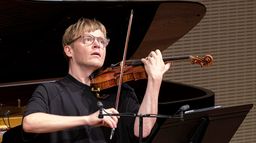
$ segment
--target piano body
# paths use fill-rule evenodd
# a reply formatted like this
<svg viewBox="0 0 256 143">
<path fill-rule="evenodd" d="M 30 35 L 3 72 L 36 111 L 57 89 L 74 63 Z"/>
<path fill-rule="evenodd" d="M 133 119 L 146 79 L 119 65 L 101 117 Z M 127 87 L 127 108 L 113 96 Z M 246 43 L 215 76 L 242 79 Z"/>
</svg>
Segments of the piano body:
<svg viewBox="0 0 256 143">
<path fill-rule="evenodd" d="M 192 1 L 115 1 L 111 2 L 83 1 L 16 1 L 10 2 L 0 1 L 0 41 L 1 55 L 0 63 L 1 67 L 0 76 L 0 102 L 1 106 L 0 111 L 2 118 L 9 117 L 12 127 L 20 124 L 23 110 L 35 87 L 40 83 L 53 81 L 66 75 L 67 71 L 67 64 L 62 53 L 61 38 L 66 27 L 81 17 L 95 18 L 103 22 L 108 30 L 108 36 L 111 40 L 107 50 L 107 59 L 104 66 L 106 67 L 113 63 L 121 62 L 129 17 L 132 8 L 134 11 L 134 15 L 128 49 L 127 59 L 134 59 L 144 57 L 152 50 L 158 48 L 163 51 L 191 30 L 202 19 L 205 14 L 206 10 L 205 6 L 200 3 Z M 214 106 L 214 93 L 207 89 L 164 80 L 161 88 L 159 100 L 159 114 L 173 115 L 182 105 L 188 104 L 194 109 Z M 146 84 L 146 80 L 141 80 L 129 83 L 135 90 L 139 99 L 141 99 L 145 90 Z M 7 123 L 0 122 L 2 126 Z"/>
</svg>

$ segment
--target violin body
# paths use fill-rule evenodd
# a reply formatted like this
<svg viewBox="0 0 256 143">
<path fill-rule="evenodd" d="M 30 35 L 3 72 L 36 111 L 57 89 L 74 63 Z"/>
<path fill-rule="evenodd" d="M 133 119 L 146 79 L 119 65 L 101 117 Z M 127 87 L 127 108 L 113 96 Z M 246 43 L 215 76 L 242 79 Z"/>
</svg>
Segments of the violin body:
<svg viewBox="0 0 256 143">
<path fill-rule="evenodd" d="M 119 81 L 120 75 L 120 67 L 118 66 L 116 67 L 110 67 L 104 70 L 91 79 L 91 85 L 94 89 L 103 90 L 113 87 L 117 86 Z M 143 79 L 147 79 L 147 75 L 145 71 L 144 66 L 140 65 L 142 66 L 125 66 L 123 75 L 122 80 L 123 83 L 131 81 L 134 81 Z"/>
</svg>

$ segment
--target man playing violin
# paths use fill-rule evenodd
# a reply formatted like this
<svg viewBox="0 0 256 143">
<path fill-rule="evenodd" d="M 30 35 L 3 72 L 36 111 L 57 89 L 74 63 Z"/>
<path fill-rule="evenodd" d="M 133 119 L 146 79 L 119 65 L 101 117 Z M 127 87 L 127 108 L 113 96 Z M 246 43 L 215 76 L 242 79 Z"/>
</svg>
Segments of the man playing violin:
<svg viewBox="0 0 256 143">
<path fill-rule="evenodd" d="M 93 72 L 102 67 L 105 59 L 106 49 L 109 42 L 105 28 L 103 24 L 96 20 L 81 18 L 77 22 L 68 27 L 64 33 L 62 42 L 65 55 L 68 59 L 69 67 L 67 76 L 55 82 L 43 83 L 37 87 L 28 103 L 24 116 L 22 125 L 25 132 L 35 134 L 34 138 L 36 142 L 53 143 L 75 143 L 86 142 L 95 143 L 118 142 L 135 142 L 139 134 L 139 119 L 134 117 L 128 117 L 106 116 L 99 118 L 99 109 L 96 103 L 100 100 L 90 91 L 90 76 Z M 158 97 L 163 75 L 170 67 L 169 63 L 165 64 L 162 59 L 162 54 L 158 49 L 150 53 L 148 57 L 141 59 L 143 63 L 148 76 L 147 86 L 143 100 L 139 103 L 134 92 L 131 87 L 124 85 L 120 101 L 120 105 L 118 111 L 114 108 L 114 95 L 103 100 L 104 111 L 110 114 L 127 113 L 148 114 L 157 114 L 158 108 Z M 156 118 L 145 118 L 143 121 L 143 138 L 147 137 L 150 133 L 156 121 Z M 109 135 L 112 128 L 116 128 L 113 140 L 109 141 Z"/>
</svg>

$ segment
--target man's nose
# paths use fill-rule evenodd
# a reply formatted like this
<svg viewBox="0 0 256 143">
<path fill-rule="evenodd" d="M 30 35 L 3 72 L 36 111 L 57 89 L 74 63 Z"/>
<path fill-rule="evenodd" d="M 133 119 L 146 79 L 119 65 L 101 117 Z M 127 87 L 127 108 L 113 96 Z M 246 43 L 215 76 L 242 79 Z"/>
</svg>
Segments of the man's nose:
<svg viewBox="0 0 256 143">
<path fill-rule="evenodd" d="M 96 48 L 100 48 L 101 46 L 101 45 L 97 38 L 96 38 L 93 43 L 93 47 Z"/>
</svg>

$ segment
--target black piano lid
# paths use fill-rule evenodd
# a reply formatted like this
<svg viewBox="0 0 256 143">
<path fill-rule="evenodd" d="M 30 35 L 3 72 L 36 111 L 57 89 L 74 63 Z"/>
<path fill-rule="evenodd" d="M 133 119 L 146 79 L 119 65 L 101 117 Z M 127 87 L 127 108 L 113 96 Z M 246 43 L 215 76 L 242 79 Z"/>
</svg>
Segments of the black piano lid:
<svg viewBox="0 0 256 143">
<path fill-rule="evenodd" d="M 107 28 L 109 37 L 111 41 L 107 49 L 107 54 L 105 66 L 119 62 L 122 58 L 129 17 L 131 9 L 135 10 L 128 50 L 127 59 L 144 57 L 152 50 L 157 48 L 164 50 L 187 33 L 190 30 L 202 19 L 206 11 L 205 6 L 197 2 L 185 1 L 113 1 L 109 2 L 91 1 L 0 1 L 0 46 L 1 50 L 0 63 L 1 67 L 0 74 L 0 84 L 4 85 L 9 83 L 22 81 L 37 80 L 60 77 L 66 75 L 67 71 L 67 64 L 63 56 L 61 41 L 65 29 L 72 23 L 76 22 L 78 18 L 82 17 L 95 18 L 101 21 Z"/>
<path fill-rule="evenodd" d="M 10 111 L 12 115 L 21 114 L 27 102 L 37 85 L 44 82 L 52 81 L 67 74 L 68 66 L 63 56 L 61 40 L 65 29 L 71 24 L 75 22 L 81 17 L 94 18 L 99 20 L 107 27 L 108 36 L 112 40 L 107 48 L 107 59 L 104 66 L 119 62 L 122 58 L 128 23 L 131 10 L 134 9 L 134 14 L 127 56 L 128 59 L 145 57 L 150 51 L 158 48 L 163 51 L 187 33 L 202 19 L 205 14 L 206 10 L 205 6 L 197 2 L 185 1 L 111 1 L 113 2 L 80 1 L 0 1 L 0 46 L 1 50 L 0 63 L 1 67 L 0 74 L 0 112 Z M 159 114 L 170 114 L 176 111 L 181 105 L 188 104 L 193 108 L 202 108 L 214 105 L 214 93 L 209 90 L 197 87 L 167 81 L 163 81 L 159 97 Z M 141 80 L 135 82 L 129 83 L 134 89 L 139 99 L 142 100 L 146 86 L 146 80 Z M 165 94 L 170 92 L 171 88 L 171 96 Z"/>
</svg>

